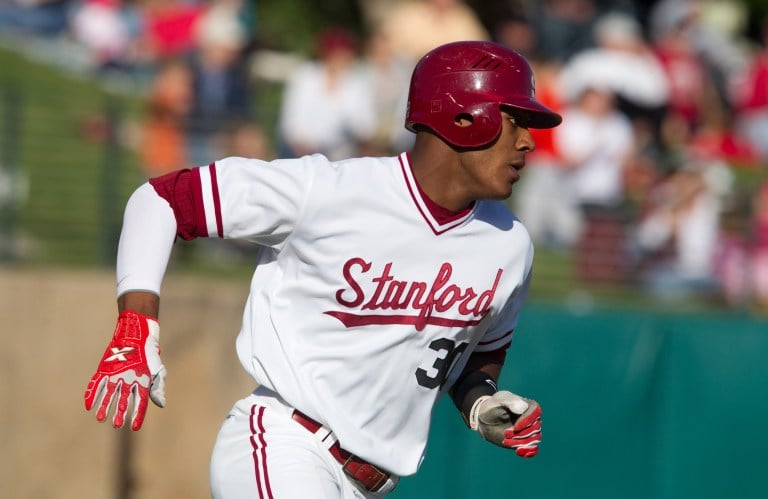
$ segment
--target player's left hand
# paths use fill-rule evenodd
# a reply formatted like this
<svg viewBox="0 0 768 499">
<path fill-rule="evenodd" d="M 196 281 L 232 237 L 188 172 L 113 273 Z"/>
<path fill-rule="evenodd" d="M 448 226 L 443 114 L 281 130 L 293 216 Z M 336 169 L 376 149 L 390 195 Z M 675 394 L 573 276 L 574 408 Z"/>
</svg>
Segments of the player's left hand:
<svg viewBox="0 0 768 499">
<path fill-rule="evenodd" d="M 485 439 L 497 445 L 515 450 L 517 455 L 528 458 L 536 455 L 541 438 L 541 418 L 542 412 L 538 403 L 533 400 L 524 398 L 507 391 L 498 391 L 494 395 L 480 397 L 473 406 L 470 417 L 470 427 L 476 430 Z"/>
<path fill-rule="evenodd" d="M 118 428 L 123 426 L 129 406 L 133 404 L 133 410 L 130 420 L 133 431 L 139 430 L 143 423 L 149 399 L 161 408 L 165 406 L 164 384 L 166 372 L 159 355 L 159 323 L 154 319 L 127 309 L 119 315 L 114 335 L 85 391 L 85 408 L 90 411 L 93 406 L 97 406 L 96 419 L 104 423 L 115 399 L 117 401 L 113 411 L 113 427 Z"/>
</svg>

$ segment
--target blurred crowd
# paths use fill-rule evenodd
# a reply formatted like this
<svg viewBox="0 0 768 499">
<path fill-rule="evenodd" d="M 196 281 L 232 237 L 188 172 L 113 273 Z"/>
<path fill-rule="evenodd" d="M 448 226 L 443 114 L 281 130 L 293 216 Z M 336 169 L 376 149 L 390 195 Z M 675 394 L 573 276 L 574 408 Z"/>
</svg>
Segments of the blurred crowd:
<svg viewBox="0 0 768 499">
<path fill-rule="evenodd" d="M 640 286 L 664 300 L 697 296 L 768 310 L 768 83 L 768 21 L 751 25 L 747 6 L 737 0 L 658 0 L 654 2 L 591 0 L 516 0 L 484 1 L 439 0 L 359 1 L 364 17 L 364 30 L 335 24 L 319 31 L 310 52 L 277 58 L 260 37 L 259 2 L 235 0 L 0 0 L 0 31 L 71 40 L 86 49 L 94 71 L 146 75 L 146 113 L 137 144 L 146 173 L 152 175 L 233 155 L 270 159 L 320 152 L 335 160 L 354 155 L 390 155 L 407 149 L 414 137 L 402 127 L 410 73 L 419 57 L 438 44 L 461 39 L 497 40 L 527 56 L 535 68 L 537 98 L 562 113 L 565 121 L 556 129 L 534 131 L 537 144 L 512 201 L 539 248 L 573 255 L 575 275 L 583 283 L 624 283 Z M 278 122 L 265 124 L 253 91 L 266 79 L 281 82 Z"/>
</svg>

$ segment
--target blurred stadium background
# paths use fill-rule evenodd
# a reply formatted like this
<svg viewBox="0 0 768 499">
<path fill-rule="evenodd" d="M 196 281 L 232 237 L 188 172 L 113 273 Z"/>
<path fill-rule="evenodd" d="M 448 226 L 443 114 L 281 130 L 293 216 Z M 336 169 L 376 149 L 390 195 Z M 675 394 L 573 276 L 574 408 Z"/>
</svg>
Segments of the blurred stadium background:
<svg viewBox="0 0 768 499">
<path fill-rule="evenodd" d="M 0 496 L 16 499 L 51 498 L 143 499 L 208 497 L 208 457 L 220 421 L 233 402 L 252 388 L 237 364 L 233 344 L 250 278 L 252 251 L 242 246 L 180 243 L 171 261 L 162 310 L 164 359 L 169 369 L 169 406 L 162 411 L 152 408 L 145 428 L 136 435 L 96 425 L 82 407 L 82 392 L 114 323 L 114 256 L 124 202 L 132 190 L 148 176 L 141 144 L 152 97 L 153 62 L 103 61 L 75 33 L 70 20 L 87 1 L 5 1 L 0 2 L 0 317 L 3 323 L 0 359 Z M 539 457 L 524 462 L 471 436 L 447 402 L 438 408 L 432 439 L 421 474 L 404 480 L 392 497 L 472 498 L 526 496 L 546 498 L 760 498 L 768 496 L 763 473 L 768 437 L 762 427 L 768 418 L 768 298 L 748 289 L 726 292 L 725 284 L 681 295 L 643 286 L 633 269 L 617 268 L 628 257 L 611 234 L 567 249 L 545 244 L 537 246 L 533 290 L 503 377 L 505 386 L 540 400 L 545 410 L 545 437 Z M 265 156 L 280 153 L 278 121 L 284 87 L 290 71 L 313 54 L 315 36 L 329 26 L 343 26 L 363 37 L 369 12 L 398 2 L 292 0 L 277 2 L 238 2 L 251 29 L 243 52 L 249 75 L 250 124 L 255 125 Z M 756 197 L 767 176 L 765 158 L 747 165 L 730 155 L 726 160 L 733 184 L 720 220 L 721 228 L 753 241 Z M 592 4 L 600 11 L 621 10 L 645 19 L 655 2 L 609 1 L 466 2 L 488 27 L 496 9 L 520 7 L 525 13 L 545 5 Z M 740 35 L 759 52 L 761 22 L 768 14 L 765 0 L 698 2 L 739 14 Z M 94 4 L 136 9 L 178 5 L 206 8 L 208 1 L 114 1 L 104 0 Z M 760 269 L 744 264 L 737 268 L 737 286 Z M 632 227 L 618 225 L 621 242 Z"/>
</svg>

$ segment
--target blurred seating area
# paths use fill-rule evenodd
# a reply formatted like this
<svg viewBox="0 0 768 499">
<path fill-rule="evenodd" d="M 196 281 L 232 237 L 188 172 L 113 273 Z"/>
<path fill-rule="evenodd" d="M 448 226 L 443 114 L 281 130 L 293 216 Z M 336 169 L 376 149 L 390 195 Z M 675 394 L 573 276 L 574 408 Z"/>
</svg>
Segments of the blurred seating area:
<svg viewBox="0 0 768 499">
<path fill-rule="evenodd" d="M 65 71 L 96 79 L 112 90 L 140 95 L 144 109 L 123 143 L 137 154 L 137 168 L 145 175 L 156 175 L 180 167 L 203 164 L 231 154 L 268 159 L 319 152 L 336 159 L 352 155 L 390 155 L 408 148 L 413 136 L 402 127 L 410 71 L 418 57 L 435 44 L 467 38 L 495 40 L 527 55 L 535 69 L 537 97 L 563 114 L 565 122 L 557 129 L 534 132 L 537 144 L 510 204 L 531 232 L 537 246 L 535 293 L 566 287 L 565 297 L 583 304 L 623 289 L 667 304 L 689 300 L 768 313 L 768 11 L 760 2 L 709 0 L 610 1 L 606 0 L 418 0 L 333 2 L 358 15 L 355 22 L 325 21 L 310 33 L 286 31 L 270 2 L 235 0 L 0 0 L 0 48 L 16 51 Z"/>
</svg>

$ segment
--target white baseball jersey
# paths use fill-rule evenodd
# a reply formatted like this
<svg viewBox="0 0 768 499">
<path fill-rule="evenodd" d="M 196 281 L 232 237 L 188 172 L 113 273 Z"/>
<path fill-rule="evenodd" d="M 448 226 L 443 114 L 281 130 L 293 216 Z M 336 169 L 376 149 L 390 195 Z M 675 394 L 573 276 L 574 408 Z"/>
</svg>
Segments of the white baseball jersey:
<svg viewBox="0 0 768 499">
<path fill-rule="evenodd" d="M 190 204 L 172 201 L 178 219 L 182 211 L 194 212 L 194 235 L 248 239 L 264 246 L 255 271 L 236 346 L 240 362 L 258 383 L 279 393 L 288 403 L 332 429 L 345 449 L 397 475 L 413 475 L 422 461 L 434 405 L 456 379 L 471 352 L 499 350 L 509 345 L 528 286 L 533 250 L 528 233 L 501 201 L 479 201 L 463 213 L 443 214 L 421 192 L 412 175 L 406 153 L 397 157 L 352 159 L 334 163 L 319 155 L 269 162 L 233 157 L 191 171 Z M 128 276 L 120 280 L 119 292 L 134 288 Z"/>
</svg>

